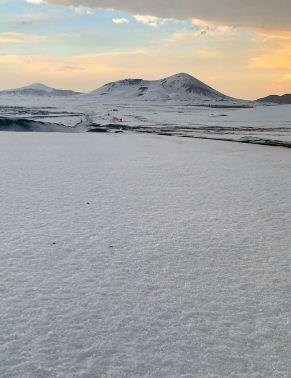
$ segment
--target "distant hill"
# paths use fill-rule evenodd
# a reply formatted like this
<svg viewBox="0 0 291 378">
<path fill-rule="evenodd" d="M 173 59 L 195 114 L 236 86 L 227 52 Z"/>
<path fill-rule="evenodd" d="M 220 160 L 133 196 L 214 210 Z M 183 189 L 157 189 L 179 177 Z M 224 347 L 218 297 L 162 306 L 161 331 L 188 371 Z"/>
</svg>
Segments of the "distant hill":
<svg viewBox="0 0 291 378">
<path fill-rule="evenodd" d="M 27 95 L 34 96 L 70 96 L 82 94 L 79 92 L 77 92 L 69 90 L 63 90 L 49 87 L 43 84 L 37 83 L 31 85 L 19 88 L 9 90 L 1 91 L 0 90 L 0 95 L 14 95 L 23 96 Z"/>
<path fill-rule="evenodd" d="M 165 101 L 169 100 L 178 101 L 189 101 L 199 103 L 209 102 L 211 104 L 218 102 L 224 103 L 218 106 L 240 105 L 241 106 L 249 102 L 236 99 L 228 96 L 218 91 L 190 75 L 186 73 L 178 73 L 178 74 L 159 80 L 127 79 L 117 81 L 109 83 L 87 94 L 82 95 L 99 98 L 103 98 L 121 100 L 125 99 L 132 100 L 159 101 Z M 67 96 L 81 95 L 82 93 L 69 90 L 56 89 L 39 83 L 36 83 L 31 85 L 10 90 L 0 91 L 0 95 L 19 96 L 37 96 L 48 97 Z"/>
<path fill-rule="evenodd" d="M 158 100 L 177 100 L 216 101 L 220 101 L 235 100 L 219 92 L 195 78 L 188 74 L 184 73 L 180 73 L 160 80 L 154 80 L 152 81 L 140 79 L 127 79 L 109 83 L 97 89 L 90 93 L 91 96 L 101 96 L 125 99 L 139 99 L 155 101 Z"/>
<path fill-rule="evenodd" d="M 262 98 L 261 98 L 256 101 L 266 103 L 285 104 L 291 104 L 291 94 L 286 94 L 281 96 L 277 95 L 272 95 Z"/>
</svg>

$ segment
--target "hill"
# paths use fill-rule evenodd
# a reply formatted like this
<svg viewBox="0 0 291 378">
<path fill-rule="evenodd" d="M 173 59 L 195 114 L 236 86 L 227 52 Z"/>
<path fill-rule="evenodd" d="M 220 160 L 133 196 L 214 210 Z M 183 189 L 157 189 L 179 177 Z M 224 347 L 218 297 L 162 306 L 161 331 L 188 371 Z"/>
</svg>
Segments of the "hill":
<svg viewBox="0 0 291 378">
<path fill-rule="evenodd" d="M 23 87 L 9 90 L 1 91 L 0 90 L 0 95 L 15 95 L 22 96 L 26 95 L 35 96 L 70 96 L 82 94 L 80 92 L 76 92 L 71 90 L 65 90 L 53 88 L 40 83 L 36 83 L 28 86 Z"/>
<path fill-rule="evenodd" d="M 109 83 L 97 89 L 90 93 L 91 96 L 104 96 L 131 99 L 140 99 L 152 101 L 161 100 L 181 100 L 220 101 L 233 100 L 233 99 L 219 92 L 197 79 L 185 73 L 181 73 L 159 80 L 154 80 L 152 81 L 140 79 L 127 79 Z"/>
<path fill-rule="evenodd" d="M 291 104 L 291 94 L 286 94 L 281 96 L 277 95 L 272 95 L 262 98 L 261 98 L 256 101 L 266 103 L 285 104 Z"/>
</svg>

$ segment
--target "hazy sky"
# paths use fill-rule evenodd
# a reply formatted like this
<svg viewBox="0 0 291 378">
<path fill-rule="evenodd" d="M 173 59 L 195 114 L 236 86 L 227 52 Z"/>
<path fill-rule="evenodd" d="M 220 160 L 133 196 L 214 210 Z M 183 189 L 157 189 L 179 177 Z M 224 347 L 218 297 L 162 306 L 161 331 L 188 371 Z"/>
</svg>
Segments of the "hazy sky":
<svg viewBox="0 0 291 378">
<path fill-rule="evenodd" d="M 92 90 L 106 82 L 129 77 L 140 77 L 148 79 L 157 79 L 179 72 L 187 72 L 228 95 L 244 98 L 255 98 L 272 93 L 291 93 L 291 0 L 129 0 L 0 0 L 0 89 L 23 86 L 35 82 L 41 82 L 53 86 L 85 91 Z"/>
</svg>

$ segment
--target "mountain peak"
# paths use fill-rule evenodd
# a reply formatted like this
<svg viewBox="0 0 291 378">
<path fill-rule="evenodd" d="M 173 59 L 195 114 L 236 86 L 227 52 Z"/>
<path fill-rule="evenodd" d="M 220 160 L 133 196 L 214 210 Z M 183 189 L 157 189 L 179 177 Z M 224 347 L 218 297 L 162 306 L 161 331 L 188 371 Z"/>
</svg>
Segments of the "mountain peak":
<svg viewBox="0 0 291 378">
<path fill-rule="evenodd" d="M 40 83 L 34 83 L 32 84 L 31 84 L 27 86 L 22 87 L 21 89 L 25 89 L 38 90 L 42 90 L 46 91 L 48 90 L 52 91 L 50 90 L 54 89 L 44 84 Z"/>
<path fill-rule="evenodd" d="M 7 90 L 5 91 L 1 91 L 0 94 L 17 95 L 24 96 L 22 95 L 41 96 L 71 96 L 80 94 L 82 93 L 72 91 L 70 90 L 65 90 L 57 89 L 53 88 L 41 83 L 34 83 L 20 88 L 19 88 Z"/>
<path fill-rule="evenodd" d="M 230 98 L 210 87 L 187 73 L 179 73 L 160 80 L 127 79 L 109 83 L 91 93 L 91 95 L 102 96 L 108 96 L 116 98 L 129 99 L 141 99 L 151 101 L 167 100 L 182 101 L 223 101 Z"/>
<path fill-rule="evenodd" d="M 168 79 L 171 78 L 178 78 L 176 79 L 181 78 L 189 79 L 193 79 L 195 78 L 191 75 L 187 73 L 182 72 L 180 73 L 179 73 L 169 76 Z"/>
</svg>

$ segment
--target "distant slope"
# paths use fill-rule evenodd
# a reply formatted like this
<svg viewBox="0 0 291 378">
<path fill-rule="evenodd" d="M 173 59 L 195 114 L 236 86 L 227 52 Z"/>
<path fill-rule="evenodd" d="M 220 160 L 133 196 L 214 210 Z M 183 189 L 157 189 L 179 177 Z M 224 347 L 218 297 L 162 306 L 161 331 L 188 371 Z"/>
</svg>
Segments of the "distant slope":
<svg viewBox="0 0 291 378">
<path fill-rule="evenodd" d="M 36 96 L 70 96 L 82 94 L 80 92 L 76 92 L 69 90 L 63 90 L 49 87 L 43 84 L 37 83 L 31 85 L 19 88 L 9 90 L 1 91 L 0 90 L 0 95 L 14 95 L 23 96 L 27 95 Z"/>
<path fill-rule="evenodd" d="M 150 81 L 141 79 L 127 79 L 109 83 L 89 94 L 93 96 L 104 96 L 131 99 L 142 99 L 151 101 L 162 100 L 178 100 L 220 101 L 233 100 L 233 99 L 217 91 L 190 75 L 184 73 L 180 73 L 161 80 Z"/>
<path fill-rule="evenodd" d="M 266 103 L 285 104 L 291 104 L 291 94 L 286 94 L 281 96 L 277 95 L 272 95 L 262 98 L 261 98 L 256 101 Z"/>
</svg>

